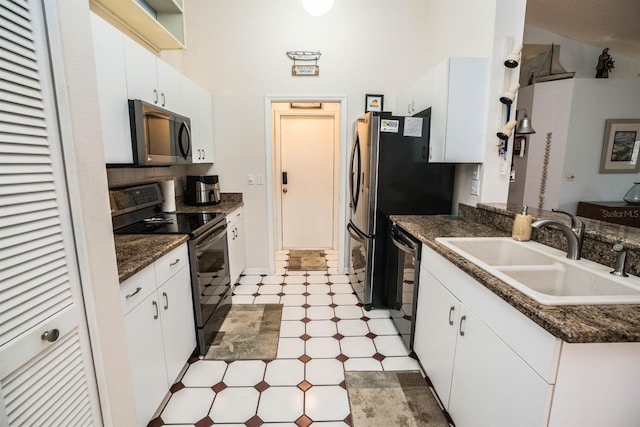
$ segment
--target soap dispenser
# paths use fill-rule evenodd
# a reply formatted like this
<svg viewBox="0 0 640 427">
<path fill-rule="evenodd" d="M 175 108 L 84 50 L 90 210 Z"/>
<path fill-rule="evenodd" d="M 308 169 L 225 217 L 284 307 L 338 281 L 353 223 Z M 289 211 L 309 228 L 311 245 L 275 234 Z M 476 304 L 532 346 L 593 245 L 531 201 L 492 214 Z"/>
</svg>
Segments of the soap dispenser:
<svg viewBox="0 0 640 427">
<path fill-rule="evenodd" d="M 526 241 L 530 240 L 532 228 L 531 226 L 532 222 L 532 216 L 527 214 L 528 208 L 527 206 L 523 206 L 521 214 L 517 214 L 513 222 L 512 233 L 512 238 L 517 241 Z"/>
</svg>

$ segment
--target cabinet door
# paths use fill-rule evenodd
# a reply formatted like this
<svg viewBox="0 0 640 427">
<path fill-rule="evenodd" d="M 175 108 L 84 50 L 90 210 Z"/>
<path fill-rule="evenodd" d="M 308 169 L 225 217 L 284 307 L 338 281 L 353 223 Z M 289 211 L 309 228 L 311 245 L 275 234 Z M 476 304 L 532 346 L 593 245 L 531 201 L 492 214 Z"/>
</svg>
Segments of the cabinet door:
<svg viewBox="0 0 640 427">
<path fill-rule="evenodd" d="M 184 267 L 158 288 L 158 300 L 160 305 L 164 354 L 166 365 L 166 372 L 165 376 L 169 384 L 172 384 L 192 353 L 196 346 L 195 326 L 189 268 Z"/>
<path fill-rule="evenodd" d="M 420 112 L 431 106 L 433 98 L 433 73 L 430 71 L 418 79 L 413 85 L 414 91 L 414 98 L 412 106 L 413 111 L 412 115 Z"/>
<path fill-rule="evenodd" d="M 235 283 L 244 269 L 245 265 L 245 249 L 243 220 L 242 211 L 242 207 L 229 214 L 228 227 L 228 233 L 229 267 L 231 278 L 231 283 Z"/>
<path fill-rule="evenodd" d="M 398 94 L 397 103 L 397 107 L 398 115 L 405 116 L 411 116 L 416 112 L 412 109 L 414 100 L 414 85 L 413 85 Z"/>
<path fill-rule="evenodd" d="M 450 400 L 448 410 L 457 426 L 544 426 L 548 416 L 547 400 L 551 395 L 552 387 L 539 376 L 477 317 L 463 306 L 457 327 L 458 333 Z"/>
<path fill-rule="evenodd" d="M 197 107 L 196 114 L 192 117 L 193 149 L 193 163 L 214 163 L 213 122 L 212 99 L 210 93 L 203 88 L 196 86 L 195 97 L 195 103 Z"/>
<path fill-rule="evenodd" d="M 451 381 L 455 356 L 458 321 L 461 306 L 459 301 L 436 280 L 429 272 L 422 268 L 420 273 L 416 319 L 414 349 L 426 373 L 429 377 L 444 406 L 448 407 L 451 385 Z"/>
<path fill-rule="evenodd" d="M 128 313 L 125 317 L 126 336 L 136 403 L 138 425 L 147 425 L 169 388 L 166 374 L 160 315 L 160 307 L 158 303 L 157 294 L 154 292 L 135 308 Z"/>
<path fill-rule="evenodd" d="M 91 20 L 96 68 L 98 95 L 105 160 L 109 164 L 133 164 L 133 155 L 130 131 L 124 51 L 124 37 L 122 33 L 101 18 L 92 13 Z"/>
<path fill-rule="evenodd" d="M 156 56 L 128 37 L 124 37 L 124 45 L 126 72 L 127 90 L 128 99 L 140 99 L 153 104 L 158 104 L 160 99 L 158 89 L 156 66 Z"/>
<path fill-rule="evenodd" d="M 449 60 L 446 60 L 436 66 L 432 71 L 432 82 L 431 123 L 429 149 L 429 161 L 434 162 L 443 162 L 445 158 L 446 132 L 447 125 L 448 95 L 449 81 L 448 77 L 449 73 Z"/>
<path fill-rule="evenodd" d="M 156 58 L 157 87 L 159 100 L 158 101 L 158 105 L 169 110 L 180 113 L 181 106 L 180 83 L 180 73 L 175 69 L 160 59 Z"/>
</svg>

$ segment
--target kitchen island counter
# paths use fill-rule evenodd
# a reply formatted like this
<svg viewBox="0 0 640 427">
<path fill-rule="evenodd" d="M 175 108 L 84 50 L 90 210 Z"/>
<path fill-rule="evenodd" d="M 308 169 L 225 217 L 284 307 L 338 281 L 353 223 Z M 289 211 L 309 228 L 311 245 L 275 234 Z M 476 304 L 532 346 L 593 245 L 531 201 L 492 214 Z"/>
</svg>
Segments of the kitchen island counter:
<svg viewBox="0 0 640 427">
<path fill-rule="evenodd" d="M 441 215 L 392 215 L 390 219 L 459 268 L 553 335 L 569 343 L 636 342 L 640 342 L 640 305 L 576 305 L 550 306 L 540 304 L 434 240 L 438 237 L 503 237 L 511 234 L 496 228 L 461 217 Z"/>
</svg>

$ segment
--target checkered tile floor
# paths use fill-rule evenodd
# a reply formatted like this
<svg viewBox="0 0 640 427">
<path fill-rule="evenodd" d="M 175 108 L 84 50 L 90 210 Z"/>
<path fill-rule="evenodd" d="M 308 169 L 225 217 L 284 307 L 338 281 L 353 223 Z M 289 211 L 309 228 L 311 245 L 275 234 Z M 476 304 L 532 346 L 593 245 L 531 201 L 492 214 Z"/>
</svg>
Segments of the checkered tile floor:
<svg viewBox="0 0 640 427">
<path fill-rule="evenodd" d="M 205 360 L 192 360 L 180 381 L 172 387 L 170 397 L 160 414 L 150 425 L 243 426 L 335 427 L 352 425 L 344 372 L 352 370 L 420 370 L 419 365 L 409 354 L 386 310 L 363 311 L 349 283 L 348 277 L 337 273 L 337 251 L 326 251 L 328 271 L 287 271 L 288 250 L 276 253 L 277 274 L 264 276 L 242 276 L 234 291 L 233 302 L 240 304 L 265 303 L 279 303 L 284 304 L 277 358 L 271 361 L 243 360 L 230 362 Z"/>
</svg>

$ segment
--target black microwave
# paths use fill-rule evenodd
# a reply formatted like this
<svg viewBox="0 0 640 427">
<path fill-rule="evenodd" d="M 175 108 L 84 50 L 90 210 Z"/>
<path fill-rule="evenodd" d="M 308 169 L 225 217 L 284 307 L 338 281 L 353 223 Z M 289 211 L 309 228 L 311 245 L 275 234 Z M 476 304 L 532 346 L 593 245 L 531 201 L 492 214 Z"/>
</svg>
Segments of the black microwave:
<svg viewBox="0 0 640 427">
<path fill-rule="evenodd" d="M 163 166 L 179 164 L 192 164 L 190 119 L 141 100 L 129 100 L 129 108 L 132 144 L 134 163 L 139 166 Z"/>
</svg>

